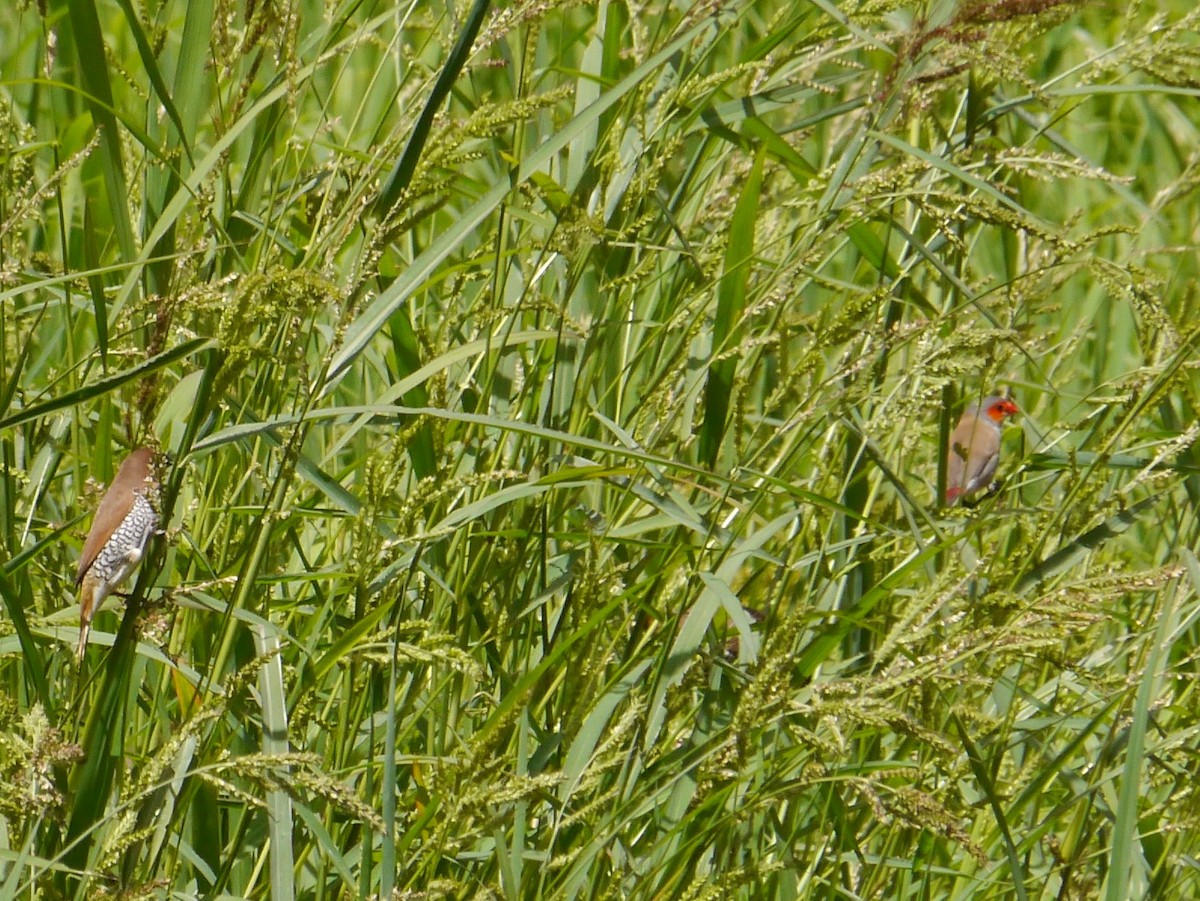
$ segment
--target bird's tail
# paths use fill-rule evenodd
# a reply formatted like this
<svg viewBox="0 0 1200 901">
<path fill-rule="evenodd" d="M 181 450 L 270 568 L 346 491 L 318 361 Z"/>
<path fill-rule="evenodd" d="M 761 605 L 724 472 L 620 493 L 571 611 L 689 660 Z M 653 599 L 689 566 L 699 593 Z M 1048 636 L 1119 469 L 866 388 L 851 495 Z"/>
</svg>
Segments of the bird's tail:
<svg viewBox="0 0 1200 901">
<path fill-rule="evenodd" d="M 97 587 L 93 579 L 85 576 L 80 591 L 80 632 L 76 652 L 76 661 L 81 662 L 84 656 L 90 632 L 90 626 L 93 615 L 97 606 Z"/>
</svg>

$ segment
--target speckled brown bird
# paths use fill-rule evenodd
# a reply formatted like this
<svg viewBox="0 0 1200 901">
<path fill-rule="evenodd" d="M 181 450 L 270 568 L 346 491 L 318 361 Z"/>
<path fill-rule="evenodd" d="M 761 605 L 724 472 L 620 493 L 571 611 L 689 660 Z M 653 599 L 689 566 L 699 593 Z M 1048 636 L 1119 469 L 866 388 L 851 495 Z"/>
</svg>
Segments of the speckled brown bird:
<svg viewBox="0 0 1200 901">
<path fill-rule="evenodd" d="M 149 448 L 143 447 L 135 450 L 124 460 L 98 507 L 82 552 L 76 577 L 76 586 L 80 589 L 81 621 L 77 657 L 81 659 L 86 648 L 92 617 L 107 597 L 133 573 L 143 557 L 147 543 L 159 526 L 159 483 L 154 470 L 155 455 Z"/>
<path fill-rule="evenodd" d="M 990 486 L 998 465 L 1003 424 L 1007 418 L 1019 413 L 1018 407 L 1011 399 L 993 395 L 984 399 L 981 404 L 972 403 L 964 413 L 950 437 L 947 458 L 946 504 L 950 506 Z"/>
</svg>

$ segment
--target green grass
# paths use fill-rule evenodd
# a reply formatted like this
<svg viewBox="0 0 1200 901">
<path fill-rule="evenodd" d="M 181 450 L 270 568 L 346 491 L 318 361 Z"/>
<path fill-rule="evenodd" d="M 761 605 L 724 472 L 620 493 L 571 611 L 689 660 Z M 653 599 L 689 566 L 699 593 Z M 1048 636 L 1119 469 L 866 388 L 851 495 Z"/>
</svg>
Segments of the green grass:
<svg viewBox="0 0 1200 901">
<path fill-rule="evenodd" d="M 0 42 L 0 898 L 470 898 L 1025 899 L 1191 897 L 1200 893 L 1195 693 L 1200 620 L 1200 424 L 1198 15 L 1184 2 L 1115 8 L 1040 0 L 932 6 L 813 3 L 436 5 L 53 0 L 19 6 Z M 125 602 L 99 614 L 82 670 L 73 665 L 78 612 L 71 579 L 99 492 L 129 448 L 149 441 L 172 455 L 163 498 L 171 521 Z M 946 441 L 963 404 L 1002 389 L 1025 414 L 1005 433 L 1001 491 L 972 510 L 939 508 Z"/>
</svg>

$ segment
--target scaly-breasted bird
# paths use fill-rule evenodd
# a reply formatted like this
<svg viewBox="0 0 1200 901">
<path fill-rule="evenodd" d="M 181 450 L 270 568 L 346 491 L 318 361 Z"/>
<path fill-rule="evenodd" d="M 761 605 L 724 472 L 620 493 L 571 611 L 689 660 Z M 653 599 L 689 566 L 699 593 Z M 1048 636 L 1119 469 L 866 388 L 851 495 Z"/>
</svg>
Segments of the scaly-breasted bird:
<svg viewBox="0 0 1200 901">
<path fill-rule="evenodd" d="M 998 465 L 1002 428 L 1005 419 L 1019 413 L 1017 405 L 1010 399 L 999 396 L 989 396 L 980 404 L 972 403 L 964 413 L 950 437 L 947 459 L 946 505 L 950 506 L 990 485 Z"/>
<path fill-rule="evenodd" d="M 124 460 L 98 507 L 82 552 L 76 577 L 76 586 L 80 589 L 81 621 L 77 657 L 82 659 L 86 646 L 92 618 L 107 597 L 129 577 L 141 561 L 149 538 L 157 531 L 159 524 L 159 483 L 154 470 L 154 454 L 149 448 L 143 447 L 135 450 Z"/>
</svg>

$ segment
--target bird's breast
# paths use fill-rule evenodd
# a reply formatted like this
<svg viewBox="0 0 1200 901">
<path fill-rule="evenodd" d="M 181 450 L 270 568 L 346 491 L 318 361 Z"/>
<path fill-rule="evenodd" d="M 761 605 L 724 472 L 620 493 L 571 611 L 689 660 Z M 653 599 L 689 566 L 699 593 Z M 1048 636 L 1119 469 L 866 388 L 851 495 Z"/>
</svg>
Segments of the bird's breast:
<svg viewBox="0 0 1200 901">
<path fill-rule="evenodd" d="M 149 538 L 158 527 L 159 519 L 157 512 L 144 495 L 139 493 L 127 514 L 97 555 L 87 574 L 100 582 L 121 581 L 140 559 Z M 113 579 L 114 575 L 120 573 L 120 578 Z"/>
</svg>

